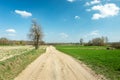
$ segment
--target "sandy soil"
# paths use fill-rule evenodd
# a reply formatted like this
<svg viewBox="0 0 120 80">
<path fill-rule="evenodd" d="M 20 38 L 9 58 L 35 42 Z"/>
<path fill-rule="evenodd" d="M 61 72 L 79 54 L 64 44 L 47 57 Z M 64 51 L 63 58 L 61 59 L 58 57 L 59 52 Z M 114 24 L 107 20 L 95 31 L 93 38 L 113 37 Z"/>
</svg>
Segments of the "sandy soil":
<svg viewBox="0 0 120 80">
<path fill-rule="evenodd" d="M 38 58 L 32 63 L 24 70 L 18 75 L 19 76 L 14 79 L 16 80 L 100 80 L 99 78 L 92 74 L 91 73 L 91 72 L 74 59 L 71 57 L 61 52 L 60 52 L 57 50 L 52 46 L 51 46 L 47 48 L 46 53 L 42 55 Z"/>
</svg>

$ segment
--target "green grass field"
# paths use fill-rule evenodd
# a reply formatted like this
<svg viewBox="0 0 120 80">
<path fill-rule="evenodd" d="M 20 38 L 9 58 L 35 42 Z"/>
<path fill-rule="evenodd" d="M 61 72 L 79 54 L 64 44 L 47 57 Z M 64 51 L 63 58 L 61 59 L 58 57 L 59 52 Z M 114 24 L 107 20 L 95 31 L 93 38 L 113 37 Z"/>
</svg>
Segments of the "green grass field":
<svg viewBox="0 0 120 80">
<path fill-rule="evenodd" d="M 120 50 L 106 50 L 106 47 L 89 46 L 58 46 L 60 45 L 54 47 L 58 48 L 57 49 L 67 54 L 72 56 L 88 65 L 90 67 L 98 74 L 103 74 L 107 79 L 114 80 L 120 80 Z"/>
</svg>

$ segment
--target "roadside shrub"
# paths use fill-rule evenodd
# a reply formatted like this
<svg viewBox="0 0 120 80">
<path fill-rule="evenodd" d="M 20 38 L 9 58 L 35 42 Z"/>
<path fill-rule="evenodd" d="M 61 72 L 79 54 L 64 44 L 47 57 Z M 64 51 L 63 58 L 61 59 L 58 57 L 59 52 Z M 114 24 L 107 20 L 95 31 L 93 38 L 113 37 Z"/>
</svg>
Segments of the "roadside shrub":
<svg viewBox="0 0 120 80">
<path fill-rule="evenodd" d="M 115 42 L 117 43 L 112 43 L 111 46 L 112 47 L 116 49 L 120 49 L 120 42 Z"/>
<path fill-rule="evenodd" d="M 108 50 L 114 50 L 116 48 L 110 47 L 105 48 Z"/>
</svg>

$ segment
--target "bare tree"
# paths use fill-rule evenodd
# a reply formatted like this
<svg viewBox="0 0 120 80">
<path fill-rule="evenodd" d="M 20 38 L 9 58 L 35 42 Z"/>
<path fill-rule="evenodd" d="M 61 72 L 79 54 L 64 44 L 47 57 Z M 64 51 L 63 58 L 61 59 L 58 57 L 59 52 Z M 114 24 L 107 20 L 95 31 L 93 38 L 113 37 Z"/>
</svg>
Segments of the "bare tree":
<svg viewBox="0 0 120 80">
<path fill-rule="evenodd" d="M 36 50 L 37 49 L 39 48 L 39 41 L 42 41 L 43 35 L 43 33 L 40 25 L 37 24 L 36 20 L 32 20 L 32 27 L 31 27 L 29 35 L 28 35 L 31 40 L 33 41 L 33 44 Z"/>
<path fill-rule="evenodd" d="M 105 37 L 105 42 L 107 45 L 109 40 L 108 37 Z"/>
<path fill-rule="evenodd" d="M 80 41 L 80 45 L 83 45 L 83 39 L 81 37 Z"/>
</svg>

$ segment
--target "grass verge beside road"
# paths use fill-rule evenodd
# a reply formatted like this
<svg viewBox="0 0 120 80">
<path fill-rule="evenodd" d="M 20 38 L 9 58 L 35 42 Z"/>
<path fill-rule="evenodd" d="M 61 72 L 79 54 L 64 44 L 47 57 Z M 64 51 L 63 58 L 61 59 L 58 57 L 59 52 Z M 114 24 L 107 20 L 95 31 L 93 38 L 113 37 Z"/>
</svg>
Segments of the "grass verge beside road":
<svg viewBox="0 0 120 80">
<path fill-rule="evenodd" d="M 103 74 L 107 79 L 114 80 L 120 80 L 120 50 L 106 50 L 106 48 L 104 47 L 88 46 L 56 46 L 57 49 L 67 54 L 72 56 L 88 65 L 90 67 L 94 70 L 95 70 L 97 74 Z"/>
<path fill-rule="evenodd" d="M 21 71 L 25 69 L 27 65 L 31 63 L 33 61 L 43 53 L 45 52 L 45 49 L 43 49 L 33 50 L 35 49 L 31 50 L 20 55 L 16 56 L 15 56 L 4 61 L 1 61 L 0 64 L 0 80 L 13 80 Z"/>
</svg>

